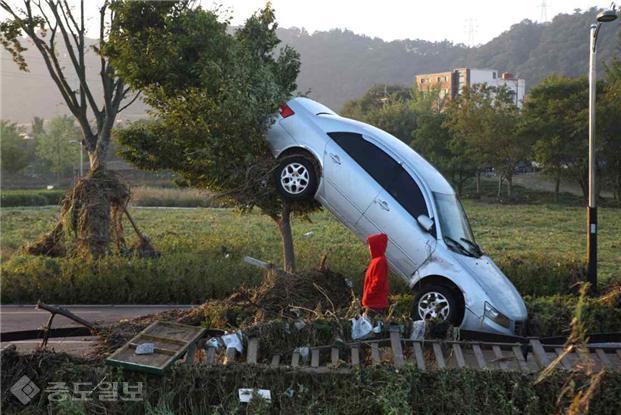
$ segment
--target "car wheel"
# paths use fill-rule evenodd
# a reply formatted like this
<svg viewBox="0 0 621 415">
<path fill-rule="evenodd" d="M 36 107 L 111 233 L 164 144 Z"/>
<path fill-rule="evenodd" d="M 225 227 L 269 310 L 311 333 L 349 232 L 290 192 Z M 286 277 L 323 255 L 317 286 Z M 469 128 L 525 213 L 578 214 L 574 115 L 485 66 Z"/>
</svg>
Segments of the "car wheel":
<svg viewBox="0 0 621 415">
<path fill-rule="evenodd" d="M 420 320 L 439 319 L 448 321 L 454 324 L 459 324 L 458 318 L 459 312 L 455 295 L 451 289 L 441 285 L 430 284 L 422 287 L 415 295 L 412 316 L 413 320 Z"/>
<path fill-rule="evenodd" d="M 276 188 L 283 197 L 289 200 L 299 200 L 312 199 L 316 193 L 317 187 L 317 179 L 313 162 L 307 158 L 300 156 L 284 158 L 280 163 L 275 175 Z"/>
</svg>

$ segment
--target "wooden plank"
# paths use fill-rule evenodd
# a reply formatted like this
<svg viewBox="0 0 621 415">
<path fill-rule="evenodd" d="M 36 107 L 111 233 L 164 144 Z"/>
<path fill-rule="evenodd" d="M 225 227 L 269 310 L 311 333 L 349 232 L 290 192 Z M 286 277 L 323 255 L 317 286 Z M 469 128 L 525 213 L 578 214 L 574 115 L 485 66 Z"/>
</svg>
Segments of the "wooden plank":
<svg viewBox="0 0 621 415">
<path fill-rule="evenodd" d="M 258 353 L 258 339 L 254 337 L 248 339 L 248 347 L 247 358 L 246 362 L 250 364 L 255 364 L 257 363 Z"/>
<path fill-rule="evenodd" d="M 502 351 L 498 345 L 494 345 L 493 347 L 492 345 L 492 349 L 496 358 L 496 361 L 499 365 L 501 369 L 506 370 L 510 367 L 509 366 L 504 357 Z"/>
<path fill-rule="evenodd" d="M 479 344 L 473 344 L 473 351 L 478 364 L 480 369 L 486 368 L 487 366 L 485 358 L 483 353 Z"/>
<path fill-rule="evenodd" d="M 313 349 L 311 349 L 311 367 L 315 368 L 319 366 L 320 354 L 320 350 L 315 348 Z"/>
<path fill-rule="evenodd" d="M 377 342 L 374 342 L 370 344 L 371 348 L 371 354 L 372 364 L 375 365 L 380 364 L 379 347 Z"/>
<path fill-rule="evenodd" d="M 533 350 L 533 353 L 535 357 L 535 360 L 541 369 L 546 367 L 551 363 L 542 345 L 539 340 L 535 339 L 531 339 L 530 344 Z"/>
<path fill-rule="evenodd" d="M 296 349 L 292 354 L 291 366 L 293 367 L 297 367 L 299 366 L 300 356 L 299 352 Z"/>
<path fill-rule="evenodd" d="M 360 364 L 359 346 L 358 345 L 354 345 L 351 349 L 351 365 L 354 366 L 359 366 Z"/>
<path fill-rule="evenodd" d="M 208 364 L 213 364 L 215 361 L 215 355 L 216 349 L 213 347 L 208 347 L 206 353 L 206 360 Z"/>
<path fill-rule="evenodd" d="M 529 368 L 527 363 L 524 357 L 524 355 L 521 347 L 516 345 L 512 349 L 519 366 L 520 369 L 525 372 L 529 371 Z"/>
<path fill-rule="evenodd" d="M 236 348 L 230 347 L 226 349 L 226 354 L 224 363 L 225 365 L 235 362 L 236 358 L 237 350 L 235 349 Z"/>
<path fill-rule="evenodd" d="M 402 368 L 404 365 L 404 360 L 403 351 L 402 347 L 400 334 L 398 330 L 399 329 L 395 330 L 391 328 L 390 333 L 390 339 L 393 356 L 393 360 L 395 368 Z"/>
<path fill-rule="evenodd" d="M 464 357 L 463 352 L 460 345 L 458 343 L 454 343 L 452 346 L 453 352 L 455 356 L 457 364 L 459 368 L 465 368 L 466 366 L 465 360 Z"/>
<path fill-rule="evenodd" d="M 275 354 L 274 356 L 273 354 L 272 360 L 270 366 L 273 367 L 277 367 L 279 366 L 281 357 L 280 354 Z"/>
<path fill-rule="evenodd" d="M 562 365 L 564 369 L 570 370 L 572 368 L 572 364 L 569 358 L 568 359 L 568 355 L 567 355 L 562 359 L 561 360 L 561 365 Z M 564 353 L 564 349 L 559 347 L 554 349 L 556 350 L 555 351 L 558 356 L 559 356 Z"/>
<path fill-rule="evenodd" d="M 435 341 L 432 345 L 438 369 L 445 369 L 446 367 L 446 363 L 443 354 L 442 349 L 440 344 L 436 342 Z"/>
<path fill-rule="evenodd" d="M 331 348 L 331 361 L 332 365 L 337 365 L 339 360 L 339 349 L 335 347 Z"/>
<path fill-rule="evenodd" d="M 194 358 L 196 353 L 196 343 L 192 343 L 187 349 L 185 360 L 185 361 L 187 364 L 191 364 L 194 362 Z"/>
<path fill-rule="evenodd" d="M 426 371 L 426 368 L 423 351 L 420 342 L 414 342 L 413 345 L 414 356 L 415 356 L 417 368 L 422 371 Z"/>
<path fill-rule="evenodd" d="M 596 348 L 596 353 L 603 367 L 613 368 L 613 367 L 612 363 L 607 355 L 603 349 L 599 348 L 597 350 Z"/>
</svg>

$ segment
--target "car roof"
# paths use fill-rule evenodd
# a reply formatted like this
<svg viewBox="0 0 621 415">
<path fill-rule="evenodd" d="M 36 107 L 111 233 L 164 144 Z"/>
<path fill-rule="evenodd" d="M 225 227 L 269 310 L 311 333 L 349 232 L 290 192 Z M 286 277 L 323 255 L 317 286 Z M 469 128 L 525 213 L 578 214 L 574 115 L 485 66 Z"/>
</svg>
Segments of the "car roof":
<svg viewBox="0 0 621 415">
<path fill-rule="evenodd" d="M 431 191 L 440 193 L 455 194 L 454 189 L 439 171 L 413 149 L 402 141 L 390 134 L 380 129 L 368 124 L 359 121 L 339 116 L 333 112 L 330 114 L 323 114 L 314 117 L 316 124 L 327 133 L 332 132 L 355 132 L 372 138 L 378 141 L 398 157 L 401 162 L 415 172 L 424 181 Z"/>
</svg>

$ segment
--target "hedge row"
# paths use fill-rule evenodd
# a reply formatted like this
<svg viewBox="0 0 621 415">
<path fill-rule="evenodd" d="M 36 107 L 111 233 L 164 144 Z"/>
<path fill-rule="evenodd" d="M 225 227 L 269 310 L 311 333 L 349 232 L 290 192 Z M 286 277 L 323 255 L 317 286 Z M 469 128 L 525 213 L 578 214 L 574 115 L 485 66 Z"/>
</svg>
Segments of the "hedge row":
<svg viewBox="0 0 621 415">
<path fill-rule="evenodd" d="M 567 379 L 567 373 L 557 372 L 540 383 L 534 384 L 534 375 L 492 370 L 449 370 L 427 373 L 421 372 L 408 365 L 398 372 L 385 367 L 366 368 L 350 373 L 313 373 L 280 369 L 259 369 L 238 365 L 220 367 L 201 364 L 193 366 L 182 365 L 173 368 L 168 376 L 160 377 L 108 368 L 89 362 L 72 363 L 68 358 L 42 359 L 35 357 L 5 357 L 13 363 L 2 365 L 2 393 L 8 398 L 2 401 L 3 413 L 16 413 L 26 410 L 31 414 L 58 413 L 85 413 L 132 414 L 152 413 L 165 414 L 220 414 L 224 413 L 281 414 L 453 414 L 544 414 L 563 413 L 569 399 L 557 400 Z M 43 384 L 47 381 L 60 382 L 90 382 L 97 385 L 104 378 L 120 382 L 143 383 L 143 402 L 66 401 L 50 404 L 44 391 L 25 407 L 13 397 L 7 389 L 24 374 L 36 383 Z M 621 410 L 621 373 L 606 373 L 590 402 L 589 413 L 593 415 L 619 414 Z M 256 399 L 249 405 L 239 403 L 238 388 L 262 388 L 271 390 L 272 403 Z M 587 378 L 575 376 L 576 388 L 586 384 Z"/>
<path fill-rule="evenodd" d="M 3 190 L 0 195 L 0 205 L 3 207 L 14 207 L 39 206 L 58 205 L 62 199 L 65 193 L 65 190 Z"/>
<path fill-rule="evenodd" d="M 1 265 L 2 279 L 2 303 L 33 303 L 39 299 L 53 303 L 119 303 L 198 303 L 208 299 L 219 299 L 227 296 L 242 284 L 253 285 L 260 281 L 260 273 L 257 269 L 244 265 L 240 256 L 233 254 L 227 259 L 220 255 L 202 255 L 195 252 L 165 254 L 159 259 L 143 259 L 112 256 L 93 262 L 76 259 L 49 258 L 15 255 Z M 584 265 L 573 258 L 552 259 L 543 256 L 526 259 L 510 257 L 499 258 L 498 263 L 523 296 L 545 296 L 570 293 L 570 287 L 576 282 L 584 279 Z M 362 274 L 351 276 L 352 269 L 341 269 L 344 265 L 334 260 L 339 265 L 338 269 L 354 282 L 354 289 L 359 293 L 362 288 Z M 409 287 L 400 280 L 393 279 L 391 285 L 392 293 L 409 293 Z M 358 260 L 359 269 L 364 270 L 364 264 Z"/>
</svg>

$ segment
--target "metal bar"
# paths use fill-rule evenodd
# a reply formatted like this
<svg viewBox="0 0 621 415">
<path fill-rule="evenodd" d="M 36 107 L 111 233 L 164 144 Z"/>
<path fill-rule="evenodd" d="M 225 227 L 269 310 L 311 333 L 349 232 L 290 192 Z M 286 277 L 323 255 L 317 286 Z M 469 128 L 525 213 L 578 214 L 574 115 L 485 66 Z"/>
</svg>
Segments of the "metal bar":
<svg viewBox="0 0 621 415">
<path fill-rule="evenodd" d="M 569 358 L 569 354 L 566 354 L 562 360 L 561 358 L 561 364 L 563 368 L 568 369 L 568 370 L 572 368 L 572 364 Z M 564 353 L 564 349 L 562 348 L 555 348 L 555 351 L 558 356 L 560 356 Z"/>
<path fill-rule="evenodd" d="M 466 367 L 464 356 L 460 345 L 456 343 L 452 345 L 452 347 L 456 360 L 457 364 L 459 368 L 463 368 Z"/>
<path fill-rule="evenodd" d="M 371 343 L 371 354 L 372 362 L 375 366 L 376 365 L 380 363 L 379 348 L 378 343 L 374 342 L 375 343 Z"/>
<path fill-rule="evenodd" d="M 360 361 L 359 348 L 357 345 L 355 345 L 351 347 L 351 365 L 354 366 L 358 366 L 360 365 Z"/>
<path fill-rule="evenodd" d="M 473 344 L 473 346 L 472 346 L 475 357 L 480 368 L 482 368 L 482 369 L 487 367 L 486 361 L 483 353 L 479 344 Z"/>
<path fill-rule="evenodd" d="M 257 362 L 258 350 L 258 339 L 254 337 L 248 339 L 247 363 L 252 364 L 256 364 Z"/>
<path fill-rule="evenodd" d="M 334 347 L 332 348 L 331 349 L 331 361 L 332 365 L 337 365 L 339 360 L 339 349 Z"/>
<path fill-rule="evenodd" d="M 537 362 L 540 368 L 545 368 L 551 363 L 542 345 L 539 340 L 535 339 L 531 339 L 530 342 L 531 347 L 532 347 L 536 362 Z"/>
<path fill-rule="evenodd" d="M 441 346 L 439 343 L 433 343 L 432 346 L 436 360 L 437 365 L 439 370 L 440 369 L 445 369 L 446 367 L 446 363 L 443 354 Z"/>
<path fill-rule="evenodd" d="M 274 265 L 270 263 L 262 261 L 258 259 L 249 256 L 245 256 L 243 259 L 244 262 L 250 265 L 268 270 L 274 269 Z"/>
<path fill-rule="evenodd" d="M 612 363 L 603 349 L 598 348 L 597 350 L 596 348 L 596 353 L 603 367 L 608 367 L 612 368 L 613 367 Z"/>
<path fill-rule="evenodd" d="M 528 364 L 527 364 L 521 347 L 519 346 L 514 346 L 512 349 L 516 359 L 518 362 L 519 368 L 523 371 L 528 371 Z"/>
<path fill-rule="evenodd" d="M 213 364 L 215 361 L 215 355 L 216 349 L 212 347 L 208 347 L 206 351 L 206 360 L 208 364 Z"/>
<path fill-rule="evenodd" d="M 499 346 L 496 345 L 491 347 L 496 358 L 497 359 L 495 361 L 499 364 L 500 368 L 504 370 L 508 369 L 509 366 L 504 357 L 502 351 Z"/>
<path fill-rule="evenodd" d="M 319 366 L 320 354 L 320 350 L 318 349 L 313 348 L 312 350 L 311 348 L 311 367 L 313 367 L 315 368 Z"/>
<path fill-rule="evenodd" d="M 426 371 L 426 367 L 424 357 L 423 351 L 420 342 L 414 342 L 413 345 L 414 356 L 415 356 L 417 368 L 422 371 Z"/>
<path fill-rule="evenodd" d="M 291 366 L 293 367 L 297 367 L 299 366 L 300 356 L 299 352 L 296 349 L 292 354 Z"/>
<path fill-rule="evenodd" d="M 402 347 L 400 334 L 399 330 L 391 327 L 390 332 L 391 347 L 392 349 L 394 366 L 397 368 L 400 368 L 404 366 L 404 359 Z"/>
</svg>

